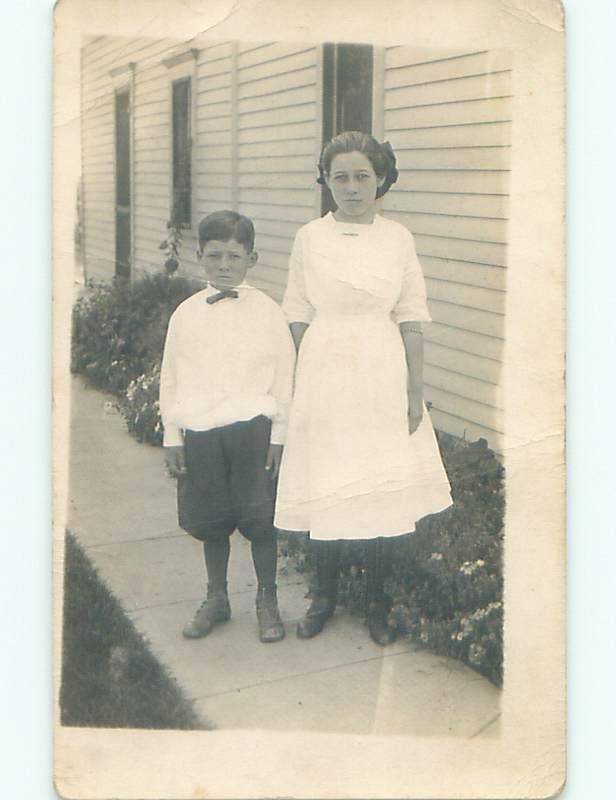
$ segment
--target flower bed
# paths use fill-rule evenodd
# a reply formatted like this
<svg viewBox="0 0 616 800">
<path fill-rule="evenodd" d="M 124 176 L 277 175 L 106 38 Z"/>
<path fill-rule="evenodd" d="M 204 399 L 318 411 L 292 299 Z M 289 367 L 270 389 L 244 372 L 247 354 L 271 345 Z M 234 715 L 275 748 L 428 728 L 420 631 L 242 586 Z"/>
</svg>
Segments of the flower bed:
<svg viewBox="0 0 616 800">
<path fill-rule="evenodd" d="M 388 588 L 393 600 L 392 614 L 401 630 L 431 649 L 463 660 L 499 686 L 502 682 L 502 631 L 503 619 L 502 532 L 504 505 L 502 464 L 483 440 L 472 444 L 441 433 L 438 439 L 456 503 L 451 509 L 420 521 L 414 534 L 399 539 L 395 546 L 395 569 Z M 84 374 L 92 384 L 115 395 L 130 433 L 146 443 L 161 444 L 162 432 L 158 403 L 160 360 L 169 317 L 178 304 L 200 287 L 187 279 L 158 274 L 141 278 L 130 286 L 96 286 L 75 305 L 73 319 L 72 370 Z M 339 594 L 340 602 L 356 610 L 362 607 L 365 594 L 365 561 L 361 544 L 345 547 Z M 281 541 L 281 549 L 301 572 L 310 569 L 305 538 L 296 537 Z"/>
<path fill-rule="evenodd" d="M 119 400 L 118 407 L 127 425 L 128 430 L 138 441 L 158 445 L 162 444 L 163 431 L 159 405 L 160 364 L 156 362 L 147 372 L 134 379 L 128 386 L 124 394 Z"/>
<path fill-rule="evenodd" d="M 467 663 L 498 686 L 502 685 L 503 669 L 503 612 L 502 599 L 503 581 L 502 558 L 504 500 L 502 464 L 483 440 L 472 444 L 441 433 L 439 443 L 455 502 L 453 508 L 421 520 L 414 534 L 398 538 L 394 551 L 394 573 L 386 588 L 393 600 L 392 615 L 401 631 L 417 642 L 441 654 L 457 658 Z M 364 549 L 361 543 L 344 543 L 338 601 L 357 613 L 364 610 L 366 582 Z M 304 572 L 312 573 L 306 538 L 289 535 L 281 543 L 281 551 Z"/>
</svg>

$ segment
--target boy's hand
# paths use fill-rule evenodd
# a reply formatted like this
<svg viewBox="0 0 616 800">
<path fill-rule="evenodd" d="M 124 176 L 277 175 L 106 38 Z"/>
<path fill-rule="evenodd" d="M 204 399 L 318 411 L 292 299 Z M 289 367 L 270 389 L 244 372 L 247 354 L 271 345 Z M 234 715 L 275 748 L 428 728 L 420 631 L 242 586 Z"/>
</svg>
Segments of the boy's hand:
<svg viewBox="0 0 616 800">
<path fill-rule="evenodd" d="M 164 457 L 166 469 L 169 476 L 173 478 L 178 478 L 186 474 L 186 468 L 184 446 L 182 445 L 164 447 Z"/>
<path fill-rule="evenodd" d="M 408 394 L 408 419 L 409 433 L 412 434 L 417 430 L 422 420 L 424 408 L 422 393 L 410 390 Z"/>
<path fill-rule="evenodd" d="M 280 466 L 281 458 L 283 449 L 283 445 L 270 443 L 267 456 L 265 469 L 269 472 L 273 481 L 277 478 Z"/>
</svg>

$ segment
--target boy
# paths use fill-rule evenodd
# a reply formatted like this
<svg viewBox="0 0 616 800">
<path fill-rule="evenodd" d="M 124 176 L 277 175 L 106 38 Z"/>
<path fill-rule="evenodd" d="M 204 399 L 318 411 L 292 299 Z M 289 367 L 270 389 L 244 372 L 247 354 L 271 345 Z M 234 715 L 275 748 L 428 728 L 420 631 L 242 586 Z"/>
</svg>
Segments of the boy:
<svg viewBox="0 0 616 800">
<path fill-rule="evenodd" d="M 178 525 L 203 543 L 208 583 L 207 597 L 182 633 L 187 639 L 207 636 L 216 625 L 231 618 L 226 579 L 231 535 L 236 528 L 249 540 L 258 584 L 256 606 L 260 641 L 277 642 L 285 636 L 277 605 L 276 582 L 277 541 L 273 524 L 275 480 L 278 472 L 292 391 L 295 350 L 282 310 L 268 296 L 244 282 L 248 270 L 256 263 L 258 255 L 254 249 L 255 230 L 251 220 L 230 210 L 210 214 L 198 225 L 199 256 L 210 285 L 183 302 L 171 317 L 164 349 L 160 385 L 160 409 L 163 422 L 165 462 L 169 474 L 178 479 Z"/>
</svg>

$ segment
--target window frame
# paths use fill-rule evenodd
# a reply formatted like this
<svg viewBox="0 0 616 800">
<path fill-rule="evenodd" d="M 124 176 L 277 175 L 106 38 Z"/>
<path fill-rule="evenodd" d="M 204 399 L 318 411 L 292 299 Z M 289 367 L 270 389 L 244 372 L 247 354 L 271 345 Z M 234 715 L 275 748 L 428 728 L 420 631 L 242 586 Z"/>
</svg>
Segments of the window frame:
<svg viewBox="0 0 616 800">
<path fill-rule="evenodd" d="M 136 248 L 135 239 L 135 189 L 136 185 L 135 162 L 135 121 L 134 117 L 135 99 L 135 81 L 136 63 L 131 61 L 114 67 L 108 71 L 111 91 L 112 115 L 113 124 L 112 143 L 113 206 L 113 271 L 114 279 L 118 278 L 117 267 L 117 194 L 117 173 L 118 169 L 116 108 L 117 96 L 122 93 L 128 93 L 128 120 L 129 172 L 127 177 L 129 182 L 129 231 L 130 243 L 128 256 L 129 262 L 128 274 L 120 277 L 130 282 L 134 276 Z"/>
<path fill-rule="evenodd" d="M 188 219 L 181 222 L 184 230 L 193 230 L 195 226 L 195 156 L 197 151 L 196 132 L 196 94 L 198 50 L 193 48 L 174 54 L 162 62 L 168 70 L 168 122 L 169 140 L 168 157 L 169 171 L 168 194 L 168 219 L 172 220 L 176 195 L 175 170 L 174 101 L 174 87 L 179 83 L 189 81 L 188 117 L 187 126 L 188 151 L 190 160 L 189 177 L 189 204 L 190 208 Z"/>
</svg>

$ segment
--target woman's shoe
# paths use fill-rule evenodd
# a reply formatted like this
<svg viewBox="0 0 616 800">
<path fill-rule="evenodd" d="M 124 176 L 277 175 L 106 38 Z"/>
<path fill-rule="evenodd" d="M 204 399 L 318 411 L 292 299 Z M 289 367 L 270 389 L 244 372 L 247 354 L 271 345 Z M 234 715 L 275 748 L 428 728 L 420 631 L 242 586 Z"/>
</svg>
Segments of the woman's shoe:
<svg viewBox="0 0 616 800">
<path fill-rule="evenodd" d="M 319 634 L 322 630 L 326 621 L 334 614 L 335 605 L 329 598 L 321 596 L 315 596 L 304 617 L 299 623 L 297 629 L 297 637 L 304 639 L 311 638 Z"/>
<path fill-rule="evenodd" d="M 389 620 L 389 609 L 385 603 L 370 603 L 367 618 L 367 622 L 372 640 L 377 644 L 381 646 L 386 646 L 393 643 L 397 637 L 397 625 Z"/>
<path fill-rule="evenodd" d="M 276 586 L 272 588 L 259 588 L 257 592 L 256 605 L 256 611 L 259 629 L 259 637 L 261 642 L 268 643 L 278 642 L 284 638 L 285 634 L 284 626 L 280 617 L 277 601 L 277 593 Z"/>
</svg>

